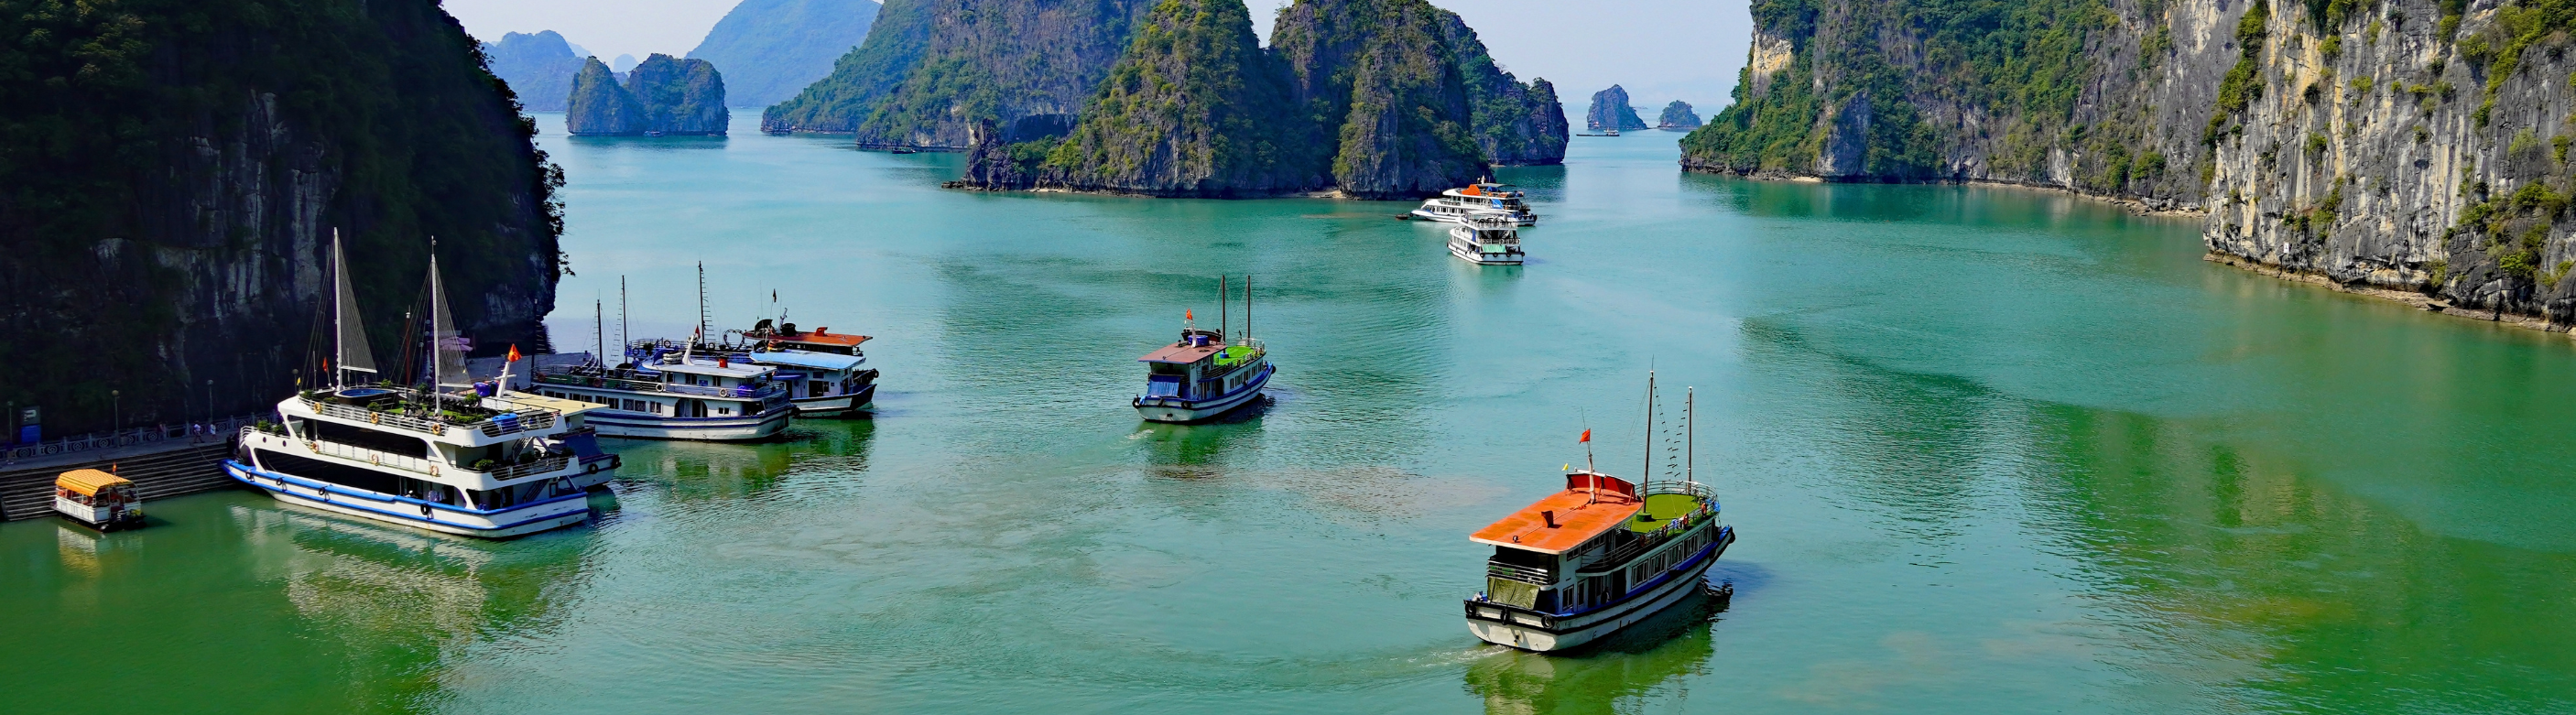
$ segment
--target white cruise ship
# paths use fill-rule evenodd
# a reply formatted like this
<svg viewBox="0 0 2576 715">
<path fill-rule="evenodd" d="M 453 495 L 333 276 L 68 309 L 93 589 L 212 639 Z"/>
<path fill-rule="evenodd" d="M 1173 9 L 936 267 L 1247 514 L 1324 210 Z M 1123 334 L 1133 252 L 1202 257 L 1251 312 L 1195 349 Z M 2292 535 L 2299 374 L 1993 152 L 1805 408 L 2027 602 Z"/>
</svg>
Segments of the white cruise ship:
<svg viewBox="0 0 2576 715">
<path fill-rule="evenodd" d="M 1516 226 L 1534 226 L 1539 218 L 1528 206 L 1525 193 L 1509 186 L 1490 182 L 1481 182 L 1464 188 L 1445 190 L 1441 196 L 1432 198 L 1410 213 L 1412 217 L 1427 220 L 1457 223 L 1466 223 L 1473 218 L 1496 217 L 1510 221 Z"/>
<path fill-rule="evenodd" d="M 1453 255 L 1479 265 L 1522 265 L 1525 258 L 1517 231 L 1509 221 L 1501 218 L 1479 217 L 1463 225 L 1449 228 L 1449 248 Z"/>
<path fill-rule="evenodd" d="M 586 417 L 600 435 L 633 438 L 714 441 L 749 441 L 772 437 L 785 429 L 796 409 L 789 397 L 789 385 L 774 379 L 777 368 L 720 356 L 708 357 L 685 354 L 668 356 L 661 362 L 613 368 L 590 365 L 536 373 L 531 390 L 546 396 L 584 402 L 599 406 Z"/>
<path fill-rule="evenodd" d="M 434 256 L 431 263 L 432 344 L 431 388 L 347 385 L 350 373 L 375 374 L 338 245 L 334 242 L 335 294 L 328 319 L 334 333 L 332 358 L 315 377 L 337 388 L 302 392 L 278 403 L 280 421 L 243 429 L 235 457 L 222 463 L 228 477 L 297 506 L 441 532 L 491 538 L 507 538 L 585 522 L 591 517 L 585 487 L 607 479 L 617 459 L 586 459 L 572 444 L 589 433 L 583 419 L 588 407 L 511 392 L 487 396 L 463 389 L 462 355 L 451 347 L 461 344 L 445 305 Z"/>
</svg>

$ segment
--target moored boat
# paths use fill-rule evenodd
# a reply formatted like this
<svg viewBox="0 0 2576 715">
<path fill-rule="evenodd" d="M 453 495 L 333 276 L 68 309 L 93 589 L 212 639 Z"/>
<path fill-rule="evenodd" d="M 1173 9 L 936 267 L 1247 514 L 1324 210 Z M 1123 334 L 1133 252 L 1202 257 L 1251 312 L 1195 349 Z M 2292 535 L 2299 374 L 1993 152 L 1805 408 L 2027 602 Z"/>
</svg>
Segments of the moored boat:
<svg viewBox="0 0 2576 715">
<path fill-rule="evenodd" d="M 434 255 L 430 265 L 431 354 L 428 387 L 351 385 L 349 374 L 376 372 L 355 307 L 344 258 L 335 239 L 333 250 L 336 290 L 329 317 L 335 349 L 316 377 L 331 389 L 302 391 L 278 403 L 279 423 L 244 428 L 234 457 L 221 465 L 227 476 L 291 505 L 440 532 L 490 538 L 506 538 L 587 522 L 590 514 L 583 478 L 604 481 L 617 465 L 614 456 L 593 460 L 570 444 L 587 435 L 583 410 L 509 391 L 473 392 L 463 369 L 462 340 L 447 310 Z"/>
<path fill-rule="evenodd" d="M 1705 589 L 1705 573 L 1735 539 L 1734 530 L 1722 523 L 1715 491 L 1693 480 L 1685 465 L 1682 479 L 1633 482 L 1585 468 L 1566 474 L 1565 488 L 1475 532 L 1470 540 L 1496 549 L 1486 564 L 1486 589 L 1463 603 L 1469 631 L 1487 642 L 1533 651 L 1557 651 L 1584 645 L 1645 619 Z"/>
<path fill-rule="evenodd" d="M 542 395 L 596 404 L 587 421 L 603 436 L 632 438 L 711 441 L 749 441 L 772 437 L 784 430 L 796 409 L 788 397 L 787 385 L 772 379 L 777 368 L 733 360 L 727 356 L 703 357 L 684 352 L 654 362 L 615 367 L 584 365 L 536 373 L 532 390 Z"/>
<path fill-rule="evenodd" d="M 1480 182 L 1467 187 L 1445 190 L 1442 195 L 1428 200 L 1420 207 L 1411 212 L 1411 216 L 1421 219 L 1465 224 L 1472 218 L 1497 217 L 1510 221 L 1517 226 L 1534 226 L 1539 218 L 1528 206 L 1525 193 L 1507 185 L 1489 182 Z"/>
<path fill-rule="evenodd" d="M 1215 331 L 1196 328 L 1193 315 L 1186 312 L 1180 340 L 1138 358 L 1149 366 L 1146 392 L 1131 402 L 1143 419 L 1154 422 L 1185 423 L 1212 419 L 1257 401 L 1276 368 L 1267 360 L 1266 345 L 1250 336 L 1251 289 L 1248 275 L 1245 280 L 1246 326 L 1243 336 L 1229 341 L 1224 325 L 1227 320 L 1221 307 L 1220 325 Z M 1220 281 L 1221 306 L 1226 292 L 1222 277 Z"/>
<path fill-rule="evenodd" d="M 1449 249 L 1453 255 L 1479 265 L 1522 265 L 1525 257 L 1517 231 L 1512 222 L 1504 218 L 1479 216 L 1449 230 Z"/>
</svg>

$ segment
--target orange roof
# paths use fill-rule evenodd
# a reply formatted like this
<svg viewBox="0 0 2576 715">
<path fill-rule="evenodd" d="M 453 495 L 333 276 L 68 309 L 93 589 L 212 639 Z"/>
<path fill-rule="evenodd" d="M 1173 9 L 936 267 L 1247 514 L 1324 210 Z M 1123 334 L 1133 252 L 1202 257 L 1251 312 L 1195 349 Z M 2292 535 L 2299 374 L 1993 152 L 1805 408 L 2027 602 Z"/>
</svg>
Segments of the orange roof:
<svg viewBox="0 0 2576 715">
<path fill-rule="evenodd" d="M 815 331 L 784 334 L 777 336 L 780 340 L 787 342 L 797 342 L 854 347 L 872 338 L 860 335 L 837 335 L 825 333 L 829 328 L 823 328 Z"/>
<path fill-rule="evenodd" d="M 1633 486 L 1617 478 L 1600 475 L 1597 500 L 1591 488 L 1593 474 L 1579 472 L 1568 476 L 1568 488 L 1538 501 L 1472 534 L 1471 541 L 1557 555 L 1578 546 L 1603 532 L 1621 525 L 1643 505 L 1633 494 Z"/>
</svg>

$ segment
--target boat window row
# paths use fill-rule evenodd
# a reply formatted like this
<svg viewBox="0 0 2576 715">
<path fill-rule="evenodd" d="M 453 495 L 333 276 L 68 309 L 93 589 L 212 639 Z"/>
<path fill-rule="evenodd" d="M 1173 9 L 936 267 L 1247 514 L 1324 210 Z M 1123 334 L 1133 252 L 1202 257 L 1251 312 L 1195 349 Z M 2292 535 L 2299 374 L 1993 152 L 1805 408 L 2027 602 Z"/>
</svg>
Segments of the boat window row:
<svg viewBox="0 0 2576 715">
<path fill-rule="evenodd" d="M 631 412 L 647 413 L 659 415 L 668 413 L 669 408 L 667 404 L 649 400 L 607 397 L 550 390 L 538 390 L 539 394 L 560 399 L 576 400 Z"/>
<path fill-rule="evenodd" d="M 369 449 L 405 457 L 426 458 L 431 454 L 428 442 L 423 438 L 329 421 L 290 416 L 286 421 L 289 429 L 295 435 L 304 439 L 326 441 Z"/>
<path fill-rule="evenodd" d="M 1628 569 L 1630 582 L 1642 583 L 1679 564 L 1708 544 L 1715 530 L 1704 526 L 1695 529 L 1687 536 L 1653 554 L 1640 559 Z"/>
<path fill-rule="evenodd" d="M 312 482 L 321 482 L 348 489 L 398 496 L 467 509 L 495 510 L 575 493 L 563 479 L 550 479 L 486 490 L 463 489 L 455 486 L 405 477 L 365 468 L 338 464 L 268 449 L 253 449 L 253 453 L 262 468 Z"/>
</svg>

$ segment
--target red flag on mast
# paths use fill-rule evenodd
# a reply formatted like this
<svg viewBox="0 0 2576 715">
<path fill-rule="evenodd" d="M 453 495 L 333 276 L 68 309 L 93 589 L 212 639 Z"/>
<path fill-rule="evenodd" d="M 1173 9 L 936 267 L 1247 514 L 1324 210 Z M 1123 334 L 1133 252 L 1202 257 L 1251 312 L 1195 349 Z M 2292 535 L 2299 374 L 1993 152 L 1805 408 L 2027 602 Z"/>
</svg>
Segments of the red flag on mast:
<svg viewBox="0 0 2576 715">
<path fill-rule="evenodd" d="M 507 357 L 507 362 L 515 362 L 521 359 L 522 356 L 513 343 L 508 350 Z"/>
<path fill-rule="evenodd" d="M 1591 430 L 1585 429 L 1578 443 L 1588 443 L 1591 435 Z"/>
</svg>

